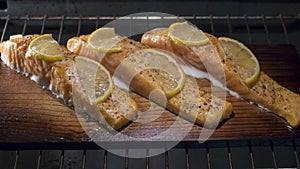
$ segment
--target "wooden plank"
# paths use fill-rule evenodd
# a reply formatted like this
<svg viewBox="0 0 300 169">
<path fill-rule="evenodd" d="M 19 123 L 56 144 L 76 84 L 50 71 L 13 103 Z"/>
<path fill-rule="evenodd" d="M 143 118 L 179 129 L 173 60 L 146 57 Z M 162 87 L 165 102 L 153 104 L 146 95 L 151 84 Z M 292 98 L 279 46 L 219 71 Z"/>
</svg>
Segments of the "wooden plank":
<svg viewBox="0 0 300 169">
<path fill-rule="evenodd" d="M 66 106 L 58 100 L 48 91 L 22 75 L 17 73 L 5 66 L 1 60 L 0 65 L 0 96 L 0 132 L 0 142 L 16 143 L 41 142 L 88 142 L 92 140 L 86 135 L 86 131 L 93 134 L 95 139 L 105 140 L 105 135 L 110 132 L 102 133 L 96 131 L 97 128 L 103 128 L 98 123 L 90 120 L 82 116 L 77 116 L 71 108 Z M 265 138 L 295 138 L 300 137 L 300 128 L 296 129 L 290 129 L 285 121 L 276 115 L 265 111 L 243 100 L 233 97 L 228 94 L 227 100 L 233 103 L 234 109 L 234 116 L 219 127 L 208 140 L 227 140 L 242 139 Z M 300 64 L 297 52 L 292 45 L 249 45 L 260 61 L 262 70 L 291 90 L 300 94 L 300 72 L 297 66 Z M 190 122 L 180 118 L 167 110 L 162 113 L 158 112 L 145 113 L 141 114 L 141 118 L 147 119 L 155 117 L 155 120 L 150 123 L 141 123 L 133 122 L 120 131 L 122 135 L 127 135 L 131 137 L 144 138 L 155 136 L 171 127 L 174 122 L 177 121 L 176 132 L 164 137 L 157 137 L 149 139 L 151 141 L 181 141 L 178 136 L 183 133 Z M 195 124 L 183 141 L 198 141 L 200 132 L 203 132 L 201 126 Z M 141 109 L 147 110 L 149 103 L 147 100 L 135 94 L 132 94 Z M 84 130 L 80 124 L 85 124 L 90 127 Z M 287 69 L 285 65 L 289 65 Z"/>
</svg>

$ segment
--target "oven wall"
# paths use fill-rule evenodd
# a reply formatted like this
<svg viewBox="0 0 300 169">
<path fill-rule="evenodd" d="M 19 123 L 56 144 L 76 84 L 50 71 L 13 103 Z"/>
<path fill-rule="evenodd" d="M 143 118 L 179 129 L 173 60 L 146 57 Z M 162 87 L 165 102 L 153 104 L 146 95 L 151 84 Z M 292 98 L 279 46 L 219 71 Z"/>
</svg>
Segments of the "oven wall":
<svg viewBox="0 0 300 169">
<path fill-rule="evenodd" d="M 141 1 L 135 0 L 50 0 L 10 0 L 6 1 L 0 0 L 2 4 L 7 3 L 7 7 L 1 4 L 2 8 L 7 8 L 6 14 L 17 16 L 23 16 L 27 14 L 31 16 L 36 15 L 64 15 L 73 16 L 83 15 L 81 16 L 96 15 L 102 16 L 106 15 L 110 16 L 113 15 L 120 16 L 140 12 L 163 12 L 178 15 L 210 15 L 208 14 L 217 15 L 245 15 L 243 14 L 252 15 L 258 15 L 263 13 L 265 15 L 275 15 L 279 14 L 288 15 L 294 15 L 300 13 L 300 0 L 270 0 L 262 2 L 256 0 L 252 1 L 248 0 L 244 1 L 238 0 L 234 0 L 228 1 L 220 0 L 212 2 L 210 1 L 202 1 L 190 0 L 186 1 L 172 0 L 145 0 Z"/>
<path fill-rule="evenodd" d="M 262 2 L 258 0 L 233 0 L 227 1 L 223 0 L 211 1 L 205 1 L 189 0 L 185 1 L 173 0 L 145 0 L 141 1 L 137 0 L 6 0 L 0 0 L 0 15 L 5 16 L 43 16 L 86 16 L 124 16 L 130 14 L 142 12 L 162 12 L 172 14 L 178 16 L 221 16 L 226 17 L 226 15 L 231 16 L 240 16 L 245 17 L 231 22 L 232 25 L 233 37 L 245 43 L 262 44 L 293 44 L 300 54 L 300 0 L 269 0 Z M 198 25 L 202 29 L 217 36 L 228 36 L 227 23 L 223 21 L 217 20 L 213 24 L 215 30 L 211 32 L 211 24 L 208 20 L 199 22 Z M 286 36 L 283 31 L 282 24 L 279 17 L 280 15 L 290 17 L 293 19 L 283 19 L 287 32 Z M 264 26 L 263 16 L 273 16 L 278 17 L 275 19 L 267 19 Z M 248 16 L 257 16 L 261 18 L 246 21 Z M 268 41 L 267 37 L 271 38 Z M 6 24 L 4 22 L 0 24 Z M 69 24 L 69 22 L 64 24 Z"/>
</svg>

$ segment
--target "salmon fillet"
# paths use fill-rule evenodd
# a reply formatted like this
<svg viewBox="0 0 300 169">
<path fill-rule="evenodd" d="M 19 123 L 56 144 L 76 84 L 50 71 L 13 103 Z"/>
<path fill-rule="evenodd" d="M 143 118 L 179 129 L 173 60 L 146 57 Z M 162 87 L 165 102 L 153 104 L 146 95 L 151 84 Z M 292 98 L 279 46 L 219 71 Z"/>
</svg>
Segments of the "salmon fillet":
<svg viewBox="0 0 300 169">
<path fill-rule="evenodd" d="M 50 80 L 49 74 L 51 67 L 51 65 L 55 62 L 47 62 L 36 57 L 32 57 L 28 51 L 27 49 L 31 41 L 38 36 L 40 36 L 38 34 L 34 34 L 32 35 L 23 36 L 21 35 L 15 35 L 11 36 L 9 40 L 4 42 L 0 44 L 1 59 L 3 62 L 11 68 L 27 76 L 31 77 L 31 79 L 39 83 L 44 86 L 48 86 L 46 85 L 49 84 Z"/>
<path fill-rule="evenodd" d="M 254 86 L 248 86 L 242 79 L 235 69 L 233 63 L 227 55 L 230 55 L 230 52 L 221 46 L 217 38 L 210 34 L 206 34 L 210 41 L 209 45 L 204 45 L 196 49 L 187 45 L 179 44 L 172 41 L 168 35 L 168 28 L 156 28 L 144 34 L 142 38 L 142 43 L 151 47 L 163 49 L 172 52 L 176 55 L 181 58 L 189 64 L 203 71 L 207 71 L 218 80 L 222 80 L 219 75 L 210 70 L 207 70 L 207 67 L 219 68 L 217 67 L 224 68 L 226 87 L 229 89 L 239 94 L 243 98 L 265 107 L 286 120 L 293 127 L 298 127 L 300 124 L 300 98 L 299 94 L 294 93 L 280 85 L 263 72 L 261 72 L 258 80 Z M 208 47 L 216 51 L 215 53 L 209 53 Z"/>
<path fill-rule="evenodd" d="M 182 45 L 174 42 L 169 38 L 168 33 L 168 28 L 157 28 L 146 33 L 142 37 L 141 42 L 149 47 L 153 47 L 163 49 L 171 52 L 180 57 L 189 64 L 203 71 L 207 71 L 208 68 L 213 68 L 208 71 L 218 80 L 225 82 L 227 87 L 240 94 L 244 94 L 246 95 L 250 92 L 249 88 L 246 84 L 235 71 L 231 69 L 232 65 L 232 61 L 227 59 L 225 54 L 222 48 L 217 41 L 217 38 L 207 34 L 209 38 L 213 45 L 204 45 L 200 48 L 195 48 L 191 49 L 191 47 L 187 45 Z M 218 74 L 220 72 L 218 68 L 225 72 L 225 76 Z"/>
<path fill-rule="evenodd" d="M 111 128 L 115 129 L 119 129 L 129 123 L 136 115 L 137 105 L 135 101 L 130 97 L 126 93 L 126 92 L 117 87 L 115 87 L 110 97 L 108 97 L 105 101 L 101 103 L 96 105 L 96 109 L 88 103 L 88 99 L 84 98 L 84 94 L 80 93 L 81 89 L 75 91 L 72 80 L 76 79 L 76 73 L 74 72 L 75 60 L 75 56 L 71 57 L 65 57 L 63 61 L 53 64 L 50 74 L 51 79 L 50 84 L 51 89 L 65 99 L 67 98 L 75 102 L 77 108 L 77 112 L 82 113 L 86 113 L 99 120 L 103 123 L 108 123 Z M 77 101 L 72 100 L 73 96 Z M 72 92 L 76 92 L 75 94 Z"/>
<path fill-rule="evenodd" d="M 202 85 L 196 87 L 192 77 L 187 77 L 185 84 L 181 92 L 166 101 L 166 106 L 163 101 L 159 99 L 153 98 L 151 99 L 156 103 L 166 107 L 170 111 L 192 121 L 209 128 L 215 127 L 223 120 L 229 118 L 232 113 L 232 104 L 222 99 L 212 96 L 210 92 L 206 91 Z M 118 44 L 122 48 L 122 52 L 112 53 L 105 53 L 92 49 L 87 42 L 89 35 L 82 35 L 82 36 L 69 39 L 66 47 L 71 51 L 79 55 L 91 58 L 99 62 L 107 68 L 110 72 L 113 75 L 116 70 L 126 58 L 130 59 L 131 55 L 141 50 L 149 48 L 148 47 L 131 39 L 125 38 Z M 131 89 L 148 99 L 152 91 L 162 91 L 157 76 L 157 72 L 152 69 L 147 69 L 136 74 L 130 84 Z M 136 66 L 125 66 L 123 68 L 124 72 L 119 77 L 120 79 L 127 80 L 126 72 L 131 72 Z M 194 93 L 190 95 L 183 95 L 184 92 Z M 184 105 L 182 109 L 180 109 L 180 105 Z"/>
<path fill-rule="evenodd" d="M 107 123 L 109 128 L 119 129 L 128 124 L 136 115 L 137 105 L 135 101 L 127 95 L 127 93 L 117 87 L 115 87 L 110 97 L 103 102 L 96 105 L 96 108 L 87 108 L 94 111 L 88 111 L 84 110 L 83 106 L 88 107 L 89 103 L 80 89 L 76 90 L 73 90 L 73 85 L 72 80 L 78 77 L 74 71 L 75 59 L 76 55 L 63 47 L 64 51 L 64 56 L 62 61 L 53 61 L 51 62 L 45 61 L 34 56 L 29 55 L 28 48 L 29 45 L 32 40 L 39 35 L 29 35 L 23 36 L 19 35 L 17 36 L 13 36 L 7 41 L 0 44 L 1 60 L 11 68 L 28 76 L 32 77 L 40 84 L 47 87 L 59 97 L 71 106 L 73 105 L 73 92 L 76 92 L 77 100 L 78 105 L 80 102 L 79 111 L 84 112 L 90 115 L 105 124 Z"/>
</svg>

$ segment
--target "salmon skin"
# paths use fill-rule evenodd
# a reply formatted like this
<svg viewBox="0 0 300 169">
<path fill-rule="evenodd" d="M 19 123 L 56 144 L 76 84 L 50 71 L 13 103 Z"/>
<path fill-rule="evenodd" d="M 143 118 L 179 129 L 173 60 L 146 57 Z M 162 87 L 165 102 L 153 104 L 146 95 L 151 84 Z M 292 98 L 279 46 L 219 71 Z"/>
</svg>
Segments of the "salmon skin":
<svg viewBox="0 0 300 169">
<path fill-rule="evenodd" d="M 219 80 L 218 75 L 213 72 L 207 70 L 205 66 L 208 65 L 215 68 L 218 67 L 224 68 L 226 87 L 231 90 L 239 94 L 243 98 L 262 106 L 270 110 L 286 120 L 294 129 L 300 125 L 300 95 L 289 90 L 280 85 L 266 74 L 262 70 L 258 81 L 253 86 L 249 86 L 244 82 L 239 74 L 234 69 L 233 62 L 226 56 L 230 54 L 228 50 L 220 45 L 217 38 L 209 34 L 205 34 L 210 40 L 209 45 L 204 45 L 196 50 L 187 45 L 177 43 L 171 40 L 168 35 L 168 28 L 156 28 L 144 34 L 141 41 L 144 44 L 151 47 L 163 49 L 171 52 L 182 59 L 189 64 L 201 70 L 210 72 L 211 75 L 215 76 L 217 80 Z M 207 48 L 212 48 L 217 52 L 213 55 L 207 53 Z"/>
<path fill-rule="evenodd" d="M 20 35 L 14 35 L 8 40 L 0 44 L 1 60 L 11 68 L 25 75 L 30 77 L 38 83 L 48 88 L 58 97 L 64 100 L 66 104 L 72 107 L 73 105 L 73 95 L 76 94 L 78 104 L 85 107 L 90 106 L 88 101 L 80 89 L 74 91 L 72 79 L 77 78 L 77 76 L 74 68 L 76 55 L 68 50 L 67 48 L 62 46 L 64 53 L 63 59 L 59 61 L 46 61 L 29 54 L 28 50 L 30 42 L 39 35 L 28 35 L 24 36 Z M 120 129 L 129 123 L 137 114 L 137 105 L 135 101 L 127 95 L 127 93 L 117 87 L 115 87 L 110 97 L 103 102 L 95 106 L 92 111 L 85 111 L 84 108 L 79 106 L 78 109 L 80 112 L 84 112 L 95 118 L 104 124 L 109 128 Z"/>
<path fill-rule="evenodd" d="M 166 103 L 159 99 L 153 98 L 151 99 L 156 103 L 166 107 L 167 109 L 176 114 L 189 120 L 208 128 L 212 128 L 218 126 L 220 122 L 230 117 L 232 113 L 232 104 L 223 99 L 221 99 L 211 95 L 210 91 L 205 90 L 203 85 L 195 85 L 192 77 L 187 76 L 185 84 L 181 92 L 172 97 L 167 99 Z M 94 59 L 106 67 L 113 76 L 114 73 L 124 60 L 130 57 L 140 51 L 149 47 L 128 38 L 125 38 L 120 41 L 118 45 L 122 48 L 122 52 L 106 53 L 92 49 L 87 42 L 89 35 L 82 35 L 82 36 L 69 39 L 66 47 L 71 51 L 79 55 Z M 130 84 L 131 89 L 148 99 L 152 91 L 162 91 L 162 87 L 160 86 L 157 73 L 152 69 L 146 69 L 135 75 Z M 123 67 L 124 72 L 118 75 L 120 79 L 126 80 L 126 72 L 131 72 L 136 66 L 132 65 L 132 66 Z M 189 105 L 181 109 L 180 105 L 189 104 Z M 183 95 L 184 92 L 193 94 L 190 95 Z"/>
</svg>

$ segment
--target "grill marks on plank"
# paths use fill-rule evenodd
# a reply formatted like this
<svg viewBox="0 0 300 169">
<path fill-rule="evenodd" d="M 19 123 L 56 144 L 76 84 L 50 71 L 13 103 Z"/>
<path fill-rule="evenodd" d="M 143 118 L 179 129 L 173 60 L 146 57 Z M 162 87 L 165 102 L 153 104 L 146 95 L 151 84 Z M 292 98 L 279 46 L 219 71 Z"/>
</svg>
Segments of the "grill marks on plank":
<svg viewBox="0 0 300 169">
<path fill-rule="evenodd" d="M 22 76 L 16 73 L 0 62 L 0 75 L 6 80 L 0 80 L 0 92 L 1 108 L 0 112 L 1 116 L 0 125 L 3 126 L 0 131 L 6 137 L 0 137 L 0 140 L 10 142 L 14 141 L 23 142 L 43 142 L 48 141 L 59 142 L 63 141 L 62 136 L 66 141 L 75 142 L 89 141 L 78 121 L 91 124 L 91 126 L 100 127 L 93 122 L 88 121 L 84 118 L 77 119 L 74 111 L 60 103 L 52 97 L 51 92 L 46 92 L 33 82 Z M 299 129 L 289 129 L 284 121 L 276 115 L 267 112 L 243 100 L 227 95 L 227 99 L 233 104 L 235 113 L 233 118 L 227 121 L 215 131 L 210 140 L 239 139 L 249 139 L 265 137 L 274 138 L 298 137 L 299 133 Z M 175 115 L 165 110 L 154 122 L 146 124 L 131 123 L 128 127 L 124 128 L 121 133 L 131 136 L 142 137 L 146 135 L 155 135 L 167 129 L 178 119 Z M 265 53 L 263 57 L 267 63 L 274 63 L 274 55 L 267 54 L 278 48 L 278 45 L 267 46 L 263 45 L 251 47 L 259 58 L 262 51 Z M 280 78 L 280 83 L 298 92 L 299 84 L 291 74 L 286 74 Z M 193 141 L 198 140 L 202 127 L 195 125 L 184 140 L 187 141 Z M 148 109 L 149 105 L 147 100 L 135 94 L 130 93 L 131 97 L 137 102 L 141 111 Z M 281 51 L 278 51 L 276 58 L 295 57 L 297 57 L 297 53 L 286 55 L 291 50 L 292 46 L 280 46 Z M 178 126 L 178 133 L 185 127 L 188 122 L 180 118 L 182 122 Z M 42 110 L 30 107 L 47 102 L 49 104 L 43 104 L 48 107 Z M 152 118 L 152 113 L 144 113 L 142 118 Z M 269 70 L 268 73 L 273 75 L 274 70 Z M 293 61 L 296 64 L 295 60 L 287 60 L 287 64 Z M 210 85 L 208 83 L 205 87 L 209 90 Z M 161 138 L 165 141 L 173 138 Z M 23 101 L 29 98 L 34 98 L 26 102 Z M 261 67 L 265 70 L 264 62 Z M 204 84 L 204 81 L 200 81 L 199 84 Z M 7 105 L 8 101 L 13 104 Z M 152 167 L 150 158 L 150 169 Z M 255 50 L 258 46 L 260 50 Z M 17 103 L 18 107 L 13 106 Z M 103 135 L 99 134 L 102 139 Z"/>
</svg>

